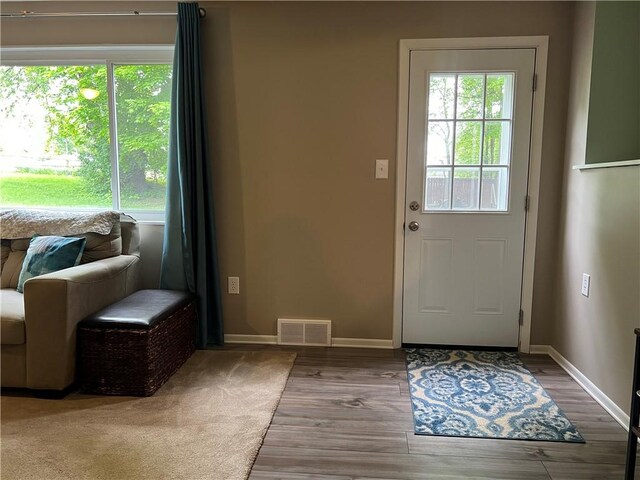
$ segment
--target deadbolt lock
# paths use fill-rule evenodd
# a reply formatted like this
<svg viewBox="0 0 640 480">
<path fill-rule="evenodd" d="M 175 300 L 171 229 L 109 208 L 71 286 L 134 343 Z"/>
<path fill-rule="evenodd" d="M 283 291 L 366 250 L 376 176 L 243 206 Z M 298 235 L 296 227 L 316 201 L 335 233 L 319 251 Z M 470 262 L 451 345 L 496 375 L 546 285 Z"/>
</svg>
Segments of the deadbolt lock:
<svg viewBox="0 0 640 480">
<path fill-rule="evenodd" d="M 419 203 L 416 201 L 412 201 L 409 206 L 410 210 L 415 211 L 417 211 L 420 207 Z"/>
</svg>

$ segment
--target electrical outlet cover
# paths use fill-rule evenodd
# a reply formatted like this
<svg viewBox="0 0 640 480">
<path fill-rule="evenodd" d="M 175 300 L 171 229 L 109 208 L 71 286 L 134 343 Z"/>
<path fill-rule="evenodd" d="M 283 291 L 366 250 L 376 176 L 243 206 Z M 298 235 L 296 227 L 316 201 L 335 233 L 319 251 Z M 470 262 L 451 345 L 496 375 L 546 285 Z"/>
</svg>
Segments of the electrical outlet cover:
<svg viewBox="0 0 640 480">
<path fill-rule="evenodd" d="M 228 294 L 239 294 L 239 277 L 228 277 Z"/>
</svg>

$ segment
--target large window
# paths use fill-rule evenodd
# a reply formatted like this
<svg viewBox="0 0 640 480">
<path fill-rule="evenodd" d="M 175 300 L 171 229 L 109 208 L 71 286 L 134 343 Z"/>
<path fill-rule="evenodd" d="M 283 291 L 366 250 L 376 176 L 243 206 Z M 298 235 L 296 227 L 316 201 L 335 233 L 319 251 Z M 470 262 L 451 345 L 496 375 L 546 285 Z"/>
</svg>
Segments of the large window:
<svg viewBox="0 0 640 480">
<path fill-rule="evenodd" d="M 0 69 L 0 208 L 35 207 L 96 210 L 108 208 L 127 211 L 140 219 L 161 219 L 164 208 L 168 151 L 171 80 L 171 48 L 155 47 L 144 49 L 93 49 L 15 50 L 3 51 L 3 61 Z"/>
</svg>

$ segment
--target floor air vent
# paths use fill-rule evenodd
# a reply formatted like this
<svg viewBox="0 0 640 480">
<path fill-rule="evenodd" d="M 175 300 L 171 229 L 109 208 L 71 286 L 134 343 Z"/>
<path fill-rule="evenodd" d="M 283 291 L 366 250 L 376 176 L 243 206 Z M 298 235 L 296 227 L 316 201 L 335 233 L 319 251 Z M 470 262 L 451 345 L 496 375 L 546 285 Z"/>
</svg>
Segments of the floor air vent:
<svg viewBox="0 0 640 480">
<path fill-rule="evenodd" d="M 331 346 L 331 320 L 310 320 L 288 319 L 278 319 L 278 344 L 285 345 Z"/>
</svg>

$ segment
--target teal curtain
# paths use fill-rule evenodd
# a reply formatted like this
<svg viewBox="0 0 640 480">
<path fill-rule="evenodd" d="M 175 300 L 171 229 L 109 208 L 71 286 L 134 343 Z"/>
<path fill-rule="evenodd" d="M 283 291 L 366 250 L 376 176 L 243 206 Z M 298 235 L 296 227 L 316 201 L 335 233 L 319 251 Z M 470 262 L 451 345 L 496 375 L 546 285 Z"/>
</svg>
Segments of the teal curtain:
<svg viewBox="0 0 640 480">
<path fill-rule="evenodd" d="M 189 291 L 195 294 L 198 308 L 197 347 L 204 348 L 209 344 L 223 344 L 223 329 L 216 243 L 211 174 L 211 160 L 208 154 L 204 72 L 202 64 L 200 44 L 200 22 L 199 7 L 197 3 L 178 3 L 177 32 L 174 56 L 168 174 L 167 183 L 166 219 L 160 285 L 165 289 Z"/>
</svg>

